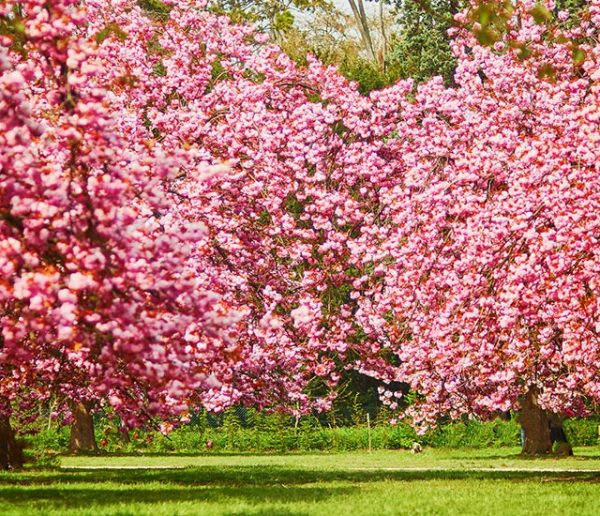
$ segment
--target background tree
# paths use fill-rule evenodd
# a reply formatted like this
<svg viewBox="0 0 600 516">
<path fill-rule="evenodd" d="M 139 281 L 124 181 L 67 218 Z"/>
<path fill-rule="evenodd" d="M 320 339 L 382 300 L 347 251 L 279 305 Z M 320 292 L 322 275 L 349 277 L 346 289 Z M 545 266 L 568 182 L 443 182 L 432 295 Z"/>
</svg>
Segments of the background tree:
<svg viewBox="0 0 600 516">
<path fill-rule="evenodd" d="M 386 41 L 392 33 L 394 17 L 387 9 L 379 13 L 371 13 L 366 17 L 372 42 L 376 51 L 376 58 L 369 57 L 370 53 L 366 49 L 360 34 L 355 16 L 340 9 L 326 8 L 317 8 L 310 16 L 298 21 L 279 43 L 284 51 L 299 63 L 306 64 L 308 54 L 314 55 L 326 65 L 334 65 L 347 78 L 358 83 L 360 91 L 364 94 L 390 84 L 397 79 L 397 73 L 386 59 L 387 51 Z"/>
<path fill-rule="evenodd" d="M 120 53 L 121 68 L 133 69 L 142 54 L 145 68 L 137 70 L 142 77 L 128 85 L 128 95 L 163 149 L 170 153 L 183 146 L 197 149 L 198 163 L 226 162 L 231 171 L 219 182 L 201 182 L 183 173 L 173 189 L 176 196 L 189 200 L 183 210 L 173 209 L 170 216 L 207 226 L 207 238 L 192 260 L 200 275 L 208 271 L 216 277 L 211 283 L 226 305 L 244 317 L 235 328 L 237 353 L 245 359 L 214 374 L 229 376 L 227 396 L 217 390 L 210 408 L 220 408 L 229 400 L 260 406 L 293 400 L 298 411 L 329 407 L 331 389 L 336 386 L 342 359 L 348 348 L 349 312 L 343 309 L 355 271 L 346 271 L 345 258 L 349 252 L 343 243 L 357 237 L 352 228 L 359 225 L 362 214 L 355 209 L 362 195 L 354 190 L 370 176 L 385 174 L 385 163 L 379 153 L 379 138 L 390 130 L 369 111 L 371 104 L 334 69 L 324 67 L 312 57 L 306 67 L 298 66 L 275 46 L 258 46 L 261 36 L 228 24 L 226 19 L 189 8 L 187 12 L 174 7 L 168 18 L 155 21 L 150 32 L 136 30 L 140 23 L 131 12 L 105 13 L 101 25 L 117 25 L 128 34 L 126 53 L 115 35 L 102 42 L 105 53 Z M 147 38 L 153 39 L 160 52 L 148 51 Z"/>
<path fill-rule="evenodd" d="M 6 417 L 12 405 L 26 403 L 27 395 L 44 402 L 55 398 L 74 423 L 72 446 L 95 448 L 90 411 L 108 407 L 128 425 L 141 424 L 154 416 L 168 418 L 183 413 L 191 401 L 215 411 L 241 401 L 263 407 L 328 408 L 348 344 L 347 284 L 357 272 L 345 270 L 346 240 L 356 238 L 356 185 L 385 172 L 378 141 L 391 129 L 384 123 L 390 111 L 372 114 L 369 103 L 335 71 L 312 60 L 307 68 L 298 67 L 275 46 L 258 47 L 264 36 L 205 11 L 203 2 L 183 1 L 170 4 L 95 3 L 75 10 L 58 3 L 41 7 L 34 3 L 11 5 L 2 11 L 8 57 L 2 76 L 8 94 L 2 136 L 6 159 L 1 187 L 4 280 L 2 294 L 3 384 Z M 225 160 L 230 171 L 219 181 L 207 177 Z M 39 10 L 49 27 L 37 25 Z"/>
<path fill-rule="evenodd" d="M 451 84 L 456 64 L 451 48 L 451 42 L 448 31 L 453 25 L 453 18 L 456 14 L 467 6 L 467 2 L 459 0 L 438 0 L 431 2 L 424 2 L 416 0 L 403 0 L 395 3 L 398 27 L 390 44 L 388 60 L 401 78 L 414 78 L 418 83 L 438 75 L 442 76 L 447 84 Z"/>
<path fill-rule="evenodd" d="M 371 28 L 363 0 L 348 0 L 348 3 L 351 9 L 356 22 L 356 26 L 360 34 L 364 49 L 367 53 L 369 59 L 373 62 L 378 62 L 377 50 L 373 38 Z M 379 6 L 383 6 L 382 1 Z"/>
<path fill-rule="evenodd" d="M 397 25 L 387 58 L 397 77 L 412 78 L 420 82 L 438 75 L 442 76 L 448 85 L 452 85 L 456 64 L 456 60 L 451 48 L 452 39 L 449 33 L 453 27 L 457 27 L 464 23 L 468 26 L 475 22 L 479 23 L 480 43 L 493 44 L 496 37 L 500 37 L 505 19 L 502 11 L 502 2 L 470 2 L 463 0 L 398 0 L 394 2 Z M 588 3 L 584 0 L 560 0 L 553 3 L 552 9 L 547 11 L 538 4 L 538 21 L 548 23 L 557 18 L 559 12 L 565 10 L 571 14 L 570 20 L 577 20 L 579 13 Z M 468 13 L 461 23 L 455 16 L 460 13 Z M 505 15 L 510 16 L 510 10 Z"/>
</svg>

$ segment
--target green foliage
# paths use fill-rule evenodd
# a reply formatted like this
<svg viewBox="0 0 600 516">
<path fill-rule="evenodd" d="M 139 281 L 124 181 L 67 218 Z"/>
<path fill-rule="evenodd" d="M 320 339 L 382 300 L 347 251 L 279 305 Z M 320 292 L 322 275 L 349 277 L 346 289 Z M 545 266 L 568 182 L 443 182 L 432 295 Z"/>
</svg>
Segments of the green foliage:
<svg viewBox="0 0 600 516">
<path fill-rule="evenodd" d="M 269 226 L 272 222 L 272 218 L 270 214 L 267 210 L 263 210 L 259 215 L 257 219 L 257 224 L 260 226 Z"/>
<path fill-rule="evenodd" d="M 390 53 L 388 59 L 390 66 L 398 77 L 415 79 L 418 83 L 424 81 L 434 76 L 441 76 L 450 84 L 456 64 L 450 46 L 450 40 L 447 33 L 452 24 L 452 15 L 464 7 L 464 0 L 435 0 L 428 2 L 423 2 L 416 0 L 402 0 L 396 2 L 398 9 L 398 22 L 399 30 L 392 41 Z"/>
<path fill-rule="evenodd" d="M 591 446 L 599 444 L 600 424 L 600 417 L 593 417 L 588 419 L 569 419 L 565 421 L 563 425 L 567 438 L 572 445 L 579 446 Z"/>
<path fill-rule="evenodd" d="M 582 49 L 577 46 L 573 48 L 572 53 L 573 60 L 574 64 L 578 66 L 583 64 L 585 61 L 587 56 L 586 52 Z"/>
<path fill-rule="evenodd" d="M 425 436 L 424 443 L 432 446 L 454 448 L 479 448 L 509 446 L 517 446 L 520 442 L 520 426 L 513 420 L 507 421 L 496 420 L 488 423 L 484 423 L 477 421 L 467 421 L 463 423 L 457 423 L 444 425 L 432 431 Z"/>
<path fill-rule="evenodd" d="M 44 430 L 38 433 L 27 436 L 25 440 L 28 446 L 35 449 L 58 453 L 62 452 L 69 445 L 69 437 L 68 428 L 60 426 L 58 430 L 53 428 Z"/>
<path fill-rule="evenodd" d="M 102 29 L 97 34 L 95 39 L 98 44 L 100 44 L 113 35 L 121 41 L 124 41 L 127 37 L 127 33 L 122 30 L 117 24 L 113 23 L 109 23 Z"/>
<path fill-rule="evenodd" d="M 255 427 L 244 427 L 234 422 L 235 416 L 226 416 L 223 426 L 216 428 L 207 428 L 201 433 L 191 426 L 183 427 L 172 432 L 166 437 L 153 432 L 151 441 L 141 433 L 139 443 L 126 449 L 113 443 L 106 446 L 106 451 L 139 451 L 157 453 L 196 453 L 208 451 L 207 443 L 212 443 L 211 452 L 260 453 L 279 453 L 321 451 L 338 452 L 368 449 L 369 431 L 364 418 L 357 426 L 335 427 L 323 426 L 315 416 L 302 417 L 296 427 L 292 418 L 274 414 L 262 417 Z M 418 437 L 411 425 L 403 422 L 395 425 L 372 423 L 371 438 L 373 449 L 409 449 L 416 440 L 426 446 L 449 448 L 480 448 L 510 446 L 519 446 L 519 429 L 516 423 L 498 422 L 488 423 L 450 424 Z"/>
<path fill-rule="evenodd" d="M 343 371 L 341 376 L 336 399 L 334 400 L 330 411 L 319 415 L 320 420 L 323 425 L 338 427 L 365 426 L 367 413 L 370 415 L 372 421 L 383 426 L 388 425 L 392 415 L 380 404 L 378 390 L 379 382 L 367 376 L 359 374 L 355 371 Z"/>
<path fill-rule="evenodd" d="M 487 423 L 474 420 L 444 424 L 422 435 L 417 435 L 414 429 L 406 422 L 390 425 L 391 412 L 386 408 L 369 405 L 369 396 L 355 392 L 353 402 L 345 401 L 345 411 L 335 406 L 328 414 L 303 416 L 297 420 L 292 415 L 277 413 L 268 414 L 241 407 L 217 415 L 202 411 L 194 415 L 190 422 L 165 435 L 153 430 L 132 430 L 126 440 L 119 428 L 119 420 L 100 417 L 96 423 L 96 434 L 101 450 L 111 453 L 166 453 L 170 454 L 227 453 L 285 453 L 308 452 L 342 452 L 368 449 L 370 433 L 372 450 L 409 449 L 415 441 L 432 448 L 462 449 L 467 448 L 482 449 L 520 446 L 520 428 L 514 419 L 510 421 L 496 420 Z M 30 462 L 39 467 L 55 466 L 59 454 L 69 447 L 69 427 L 58 427 L 44 430 L 25 437 L 26 449 Z M 593 446 L 599 443 L 600 416 L 587 419 L 571 419 L 565 421 L 564 428 L 570 443 L 574 446 Z M 370 432 L 367 425 L 366 409 L 371 413 Z"/>
<path fill-rule="evenodd" d="M 542 24 L 552 22 L 553 18 L 552 12 L 543 4 L 538 2 L 530 11 L 530 12 L 534 19 L 537 24 Z"/>
<path fill-rule="evenodd" d="M 153 37 L 148 40 L 147 45 L 147 50 L 150 55 L 163 56 L 169 55 L 170 51 L 161 46 L 159 34 L 155 34 Z"/>
<path fill-rule="evenodd" d="M 160 0 L 138 0 L 138 5 L 146 12 L 148 16 L 161 20 L 167 19 L 172 8 L 172 7 L 166 3 Z"/>
<path fill-rule="evenodd" d="M 153 73 L 158 76 L 166 76 L 167 74 L 167 70 L 162 62 L 158 63 L 152 67 Z"/>
<path fill-rule="evenodd" d="M 340 308 L 350 300 L 350 294 L 352 291 L 352 286 L 349 284 L 343 284 L 341 285 L 329 285 L 326 290 L 324 290 L 321 296 L 321 300 L 323 304 L 323 309 L 326 315 L 330 315 L 338 312 Z"/>
<path fill-rule="evenodd" d="M 217 81 L 228 77 L 228 73 L 223 65 L 220 60 L 214 60 L 211 65 L 211 82 L 217 82 Z"/>
<path fill-rule="evenodd" d="M 287 10 L 276 13 L 273 19 L 273 29 L 276 31 L 286 32 L 290 30 L 293 26 L 295 20 L 293 14 L 288 10 Z"/>
<path fill-rule="evenodd" d="M 69 437 L 68 428 L 62 427 L 58 429 L 45 429 L 37 433 L 26 435 L 23 439 L 26 461 L 38 468 L 54 467 L 58 465 L 58 456 L 66 450 L 69 444 Z"/>
<path fill-rule="evenodd" d="M 10 46 L 13 51 L 25 55 L 25 45 L 27 41 L 25 25 L 23 23 L 23 18 L 22 7 L 18 5 L 13 7 L 11 15 L 7 16 L 0 16 L 0 36 L 8 37 L 11 42 Z"/>
<path fill-rule="evenodd" d="M 485 46 L 491 46 L 502 38 L 506 32 L 508 27 L 508 23 L 512 16 L 514 9 L 511 0 L 506 0 L 502 2 L 491 2 L 487 1 L 481 2 L 477 8 L 473 11 L 471 18 L 474 23 L 478 23 L 480 28 L 474 31 L 479 43 Z"/>
<path fill-rule="evenodd" d="M 367 94 L 371 91 L 380 89 L 390 84 L 393 80 L 390 76 L 385 73 L 380 71 L 376 65 L 368 60 L 358 58 L 354 60 L 345 60 L 339 67 L 340 71 L 348 80 L 358 82 L 359 91 L 363 94 Z"/>
<path fill-rule="evenodd" d="M 295 19 L 292 11 L 311 11 L 318 7 L 327 6 L 327 0 L 280 0 L 276 1 L 270 0 L 211 0 L 208 7 L 215 13 L 228 15 L 235 23 L 254 23 L 263 30 L 276 34 L 286 33 L 294 27 Z"/>
</svg>

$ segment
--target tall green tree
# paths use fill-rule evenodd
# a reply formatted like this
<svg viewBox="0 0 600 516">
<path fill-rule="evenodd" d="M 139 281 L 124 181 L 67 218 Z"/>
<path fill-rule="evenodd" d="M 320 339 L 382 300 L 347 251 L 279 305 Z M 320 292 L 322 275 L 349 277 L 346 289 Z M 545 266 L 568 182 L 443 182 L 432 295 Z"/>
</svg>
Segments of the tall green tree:
<svg viewBox="0 0 600 516">
<path fill-rule="evenodd" d="M 455 60 L 451 51 L 448 30 L 452 25 L 454 15 L 465 7 L 466 2 L 462 0 L 396 0 L 398 29 L 390 44 L 390 49 L 388 59 L 398 75 L 404 78 L 411 77 L 420 83 L 434 76 L 441 75 L 449 83 L 452 77 L 455 66 Z"/>
</svg>

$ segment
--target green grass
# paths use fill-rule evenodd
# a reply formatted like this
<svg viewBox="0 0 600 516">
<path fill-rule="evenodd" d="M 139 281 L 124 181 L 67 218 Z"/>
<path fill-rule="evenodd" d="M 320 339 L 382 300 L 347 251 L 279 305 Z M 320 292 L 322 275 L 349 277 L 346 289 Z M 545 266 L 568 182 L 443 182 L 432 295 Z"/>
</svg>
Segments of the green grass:
<svg viewBox="0 0 600 516">
<path fill-rule="evenodd" d="M 428 448 L 421 454 L 415 455 L 406 451 L 377 450 L 371 453 L 363 452 L 332 453 L 322 452 L 314 452 L 310 454 L 232 454 L 172 455 L 76 456 L 62 457 L 61 468 L 91 468 L 146 467 L 184 468 L 221 467 L 270 467 L 325 471 L 336 470 L 352 471 L 359 470 L 420 468 L 451 470 L 494 469 L 559 469 L 563 470 L 580 469 L 586 470 L 592 469 L 600 471 L 600 448 L 576 448 L 574 457 L 557 459 L 552 457 L 537 459 L 524 458 L 519 455 L 520 448 L 467 449 L 459 450 L 454 449 Z"/>
<path fill-rule="evenodd" d="M 482 450 L 452 450 L 426 449 L 423 454 L 413 455 L 404 451 L 378 451 L 371 454 L 363 452 L 337 454 L 247 455 L 63 457 L 61 469 L 0 474 L 0 514 L 103 515 L 107 514 L 156 516 L 193 514 L 212 515 L 336 515 L 457 514 L 514 514 L 567 515 L 597 514 L 600 473 L 600 448 L 577 449 L 578 457 L 567 459 L 525 459 L 518 457 L 516 448 Z M 112 468 L 127 467 L 148 468 L 161 466 L 184 469 L 72 469 L 77 468 Z"/>
</svg>

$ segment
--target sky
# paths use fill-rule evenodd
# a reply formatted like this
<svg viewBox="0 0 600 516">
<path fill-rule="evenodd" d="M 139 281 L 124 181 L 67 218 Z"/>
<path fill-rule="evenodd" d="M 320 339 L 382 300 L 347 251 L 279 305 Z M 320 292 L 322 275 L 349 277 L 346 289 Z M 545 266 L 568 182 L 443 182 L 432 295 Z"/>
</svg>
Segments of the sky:
<svg viewBox="0 0 600 516">
<path fill-rule="evenodd" d="M 350 11 L 349 5 L 347 0 L 334 0 L 334 2 L 333 2 L 336 6 L 337 7 L 346 11 Z"/>
<path fill-rule="evenodd" d="M 342 11 L 346 13 L 352 13 L 348 0 L 331 0 L 334 5 Z M 376 2 L 364 0 L 364 5 L 367 13 L 378 13 L 377 9 L 378 3 Z M 295 12 L 294 14 L 298 20 L 306 21 L 310 22 L 311 18 L 310 14 L 304 14 L 300 12 Z"/>
</svg>

